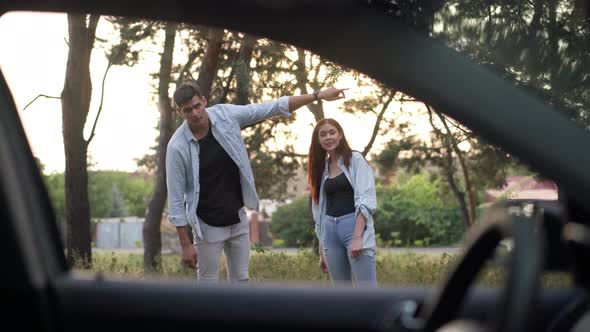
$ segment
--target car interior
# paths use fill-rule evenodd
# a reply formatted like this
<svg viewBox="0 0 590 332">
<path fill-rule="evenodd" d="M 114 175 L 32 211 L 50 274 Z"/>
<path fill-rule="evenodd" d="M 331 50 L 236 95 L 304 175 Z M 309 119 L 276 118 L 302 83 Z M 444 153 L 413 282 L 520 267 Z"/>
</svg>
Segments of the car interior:
<svg viewBox="0 0 590 332">
<path fill-rule="evenodd" d="M 498 204 L 489 209 L 469 233 L 456 265 L 443 282 L 432 287 L 389 287 L 366 290 L 311 287 L 284 287 L 280 285 L 254 285 L 247 287 L 224 285 L 203 287 L 189 281 L 123 280 L 96 275 L 78 275 L 68 267 L 56 223 L 54 211 L 26 136 L 9 84 L 2 75 L 0 81 L 0 200 L 2 220 L 0 247 L 4 253 L 1 293 L 4 299 L 4 319 L 7 325 L 33 331 L 115 331 L 133 329 L 148 331 L 194 329 L 253 329 L 257 331 L 318 331 L 322 330 L 379 331 L 590 331 L 590 272 L 587 263 L 590 258 L 590 141 L 589 127 L 580 126 L 559 111 L 559 106 L 532 93 L 421 30 L 426 23 L 411 21 L 418 14 L 456 3 L 452 1 L 302 0 L 246 0 L 224 1 L 202 0 L 121 0 L 83 1 L 61 0 L 0 0 L 0 15 L 12 12 L 46 12 L 98 14 L 162 20 L 217 27 L 248 33 L 297 46 L 367 75 L 387 86 L 393 87 L 433 106 L 554 181 L 559 186 L 559 206 L 531 203 L 531 213 L 520 213 L 506 205 Z M 506 276 L 500 288 L 475 285 L 478 274 L 493 259 L 499 244 L 509 238 L 514 245 L 504 265 Z M 580 11 L 579 30 L 590 40 L 590 8 L 587 1 L 565 1 L 557 12 Z M 547 289 L 542 286 L 543 275 L 552 271 L 570 275 L 574 285 L 567 288 Z M 581 63 L 585 86 L 581 86 L 583 99 L 590 99 L 590 43 L 586 43 Z M 492 1 L 500 7 L 508 1 Z M 527 7 L 536 1 L 521 1 Z"/>
</svg>

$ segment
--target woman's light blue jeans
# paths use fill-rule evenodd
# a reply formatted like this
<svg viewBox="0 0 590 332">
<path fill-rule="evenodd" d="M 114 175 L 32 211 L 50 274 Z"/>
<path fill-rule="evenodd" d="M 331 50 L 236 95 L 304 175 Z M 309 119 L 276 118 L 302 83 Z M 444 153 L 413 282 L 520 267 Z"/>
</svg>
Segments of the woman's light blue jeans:
<svg viewBox="0 0 590 332">
<path fill-rule="evenodd" d="M 338 286 L 343 285 L 348 286 L 352 285 L 353 276 L 357 286 L 373 287 L 377 287 L 376 270 L 375 250 L 371 248 L 362 249 L 361 255 L 355 258 L 350 257 L 350 247 L 352 240 L 356 222 L 355 217 L 355 212 L 338 217 L 327 216 L 326 219 L 323 250 L 330 277 L 334 286 Z"/>
</svg>

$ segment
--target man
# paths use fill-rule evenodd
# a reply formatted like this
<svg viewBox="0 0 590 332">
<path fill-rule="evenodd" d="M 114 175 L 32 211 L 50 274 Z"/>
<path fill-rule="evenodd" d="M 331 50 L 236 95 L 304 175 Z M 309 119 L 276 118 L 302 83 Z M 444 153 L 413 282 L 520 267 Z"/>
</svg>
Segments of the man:
<svg viewBox="0 0 590 332">
<path fill-rule="evenodd" d="M 258 210 L 259 204 L 247 151 L 241 135 L 242 128 L 277 115 L 289 116 L 291 112 L 312 102 L 323 100 L 330 101 L 344 98 L 344 89 L 330 88 L 310 94 L 280 98 L 269 102 L 242 106 L 227 104 L 220 104 L 207 108 L 207 100 L 202 95 L 196 83 L 185 83 L 174 92 L 174 100 L 177 112 L 185 121 L 176 131 L 168 144 L 166 159 L 166 169 L 169 209 L 169 221 L 176 226 L 182 250 L 182 260 L 190 268 L 196 268 L 199 281 L 218 282 L 219 264 L 222 248 L 225 254 L 228 274 L 231 282 L 249 281 L 249 255 L 250 251 L 249 224 L 244 207 Z M 194 246 L 188 234 L 189 224 L 193 232 Z"/>
</svg>

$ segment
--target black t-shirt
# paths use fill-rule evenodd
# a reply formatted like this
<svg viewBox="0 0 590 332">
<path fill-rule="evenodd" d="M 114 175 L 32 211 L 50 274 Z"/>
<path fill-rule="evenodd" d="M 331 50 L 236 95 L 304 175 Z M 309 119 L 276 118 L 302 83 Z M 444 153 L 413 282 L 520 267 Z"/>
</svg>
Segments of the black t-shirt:
<svg viewBox="0 0 590 332">
<path fill-rule="evenodd" d="M 325 182 L 324 186 L 327 199 L 327 209 L 326 214 L 333 217 L 336 217 L 355 212 L 354 195 L 354 191 L 350 183 L 343 172 L 341 174 L 333 178 L 328 178 Z"/>
<path fill-rule="evenodd" d="M 236 224 L 240 222 L 238 210 L 243 207 L 243 199 L 240 179 L 240 175 L 238 167 L 212 134 L 210 128 L 208 134 L 198 141 L 200 146 L 199 159 L 199 177 L 200 191 L 198 204 L 196 213 L 201 220 L 210 226 L 221 227 Z"/>
</svg>

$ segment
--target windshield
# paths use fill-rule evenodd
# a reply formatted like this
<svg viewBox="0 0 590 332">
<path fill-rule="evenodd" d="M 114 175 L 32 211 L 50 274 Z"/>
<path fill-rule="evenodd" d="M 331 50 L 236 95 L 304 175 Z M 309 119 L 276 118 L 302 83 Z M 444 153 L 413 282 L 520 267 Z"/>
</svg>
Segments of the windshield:
<svg viewBox="0 0 590 332">
<path fill-rule="evenodd" d="M 223 210 L 227 192 L 240 203 L 235 208 L 235 223 L 244 220 L 250 279 L 262 283 L 280 282 L 331 285 L 330 274 L 322 270 L 322 224 L 313 212 L 314 192 L 319 198 L 334 186 L 314 185 L 311 164 L 314 137 L 323 151 L 341 157 L 332 144 L 346 139 L 352 155 L 340 169 L 337 163 L 326 169 L 326 179 L 335 179 L 342 173 L 352 189 L 363 188 L 375 193 L 362 199 L 350 194 L 337 195 L 331 211 L 365 212 L 358 235 L 365 236 L 358 251 L 373 261 L 379 287 L 439 283 L 453 265 L 469 231 L 490 206 L 503 201 L 524 214 L 533 203 L 549 208 L 558 204 L 558 185 L 451 117 L 419 99 L 302 48 L 237 31 L 191 24 L 108 16 L 14 12 L 0 18 L 1 67 L 12 92 L 33 152 L 37 159 L 54 207 L 68 262 L 74 270 L 144 278 L 196 278 L 197 272 L 183 261 L 183 236 L 178 226 L 187 226 L 187 238 L 193 245 L 217 232 L 202 217 L 215 208 Z M 589 24 L 577 1 L 536 1 L 517 3 L 501 1 L 451 1 L 429 7 L 408 5 L 413 0 L 386 6 L 384 14 L 396 17 L 548 103 L 584 129 L 590 128 Z M 209 159 L 190 146 L 169 150 L 186 125 L 200 123 L 202 109 L 210 112 L 227 107 L 228 114 L 246 110 L 235 105 L 259 104 L 276 100 L 276 112 L 291 116 L 240 122 L 209 132 L 190 131 L 189 143 L 222 154 L 225 167 L 203 166 Z M 175 94 L 186 81 L 199 85 L 201 94 L 197 100 L 176 100 Z M 284 96 L 308 96 L 295 113 L 279 100 Z M 494 268 L 482 275 L 482 282 L 496 286 L 502 279 L 501 269 Z M 232 267 L 219 249 L 217 266 L 222 280 Z M 199 214 L 199 202 L 207 202 L 207 197 L 222 203 Z M 350 167 L 363 167 L 365 180 L 357 182 L 350 174 Z M 570 285 L 567 277 L 557 276 L 547 284 L 559 286 Z M 222 115 L 211 115 L 210 128 L 220 128 Z M 326 118 L 336 119 L 341 127 L 317 125 Z M 219 180 L 205 182 L 195 174 L 209 174 Z M 183 178 L 178 186 L 171 186 L 171 173 Z M 337 98 L 326 92 L 332 86 L 342 90 Z M 508 240 L 498 250 L 507 253 L 512 249 Z M 233 170 L 233 179 L 218 170 Z M 218 184 L 225 192 L 212 193 Z M 176 160 L 167 151 L 179 153 Z M 235 136 L 224 136 L 237 128 Z M 42 24 L 43 30 L 30 29 Z"/>
</svg>

